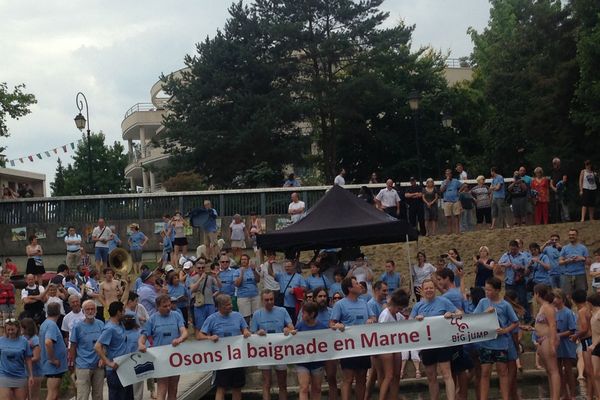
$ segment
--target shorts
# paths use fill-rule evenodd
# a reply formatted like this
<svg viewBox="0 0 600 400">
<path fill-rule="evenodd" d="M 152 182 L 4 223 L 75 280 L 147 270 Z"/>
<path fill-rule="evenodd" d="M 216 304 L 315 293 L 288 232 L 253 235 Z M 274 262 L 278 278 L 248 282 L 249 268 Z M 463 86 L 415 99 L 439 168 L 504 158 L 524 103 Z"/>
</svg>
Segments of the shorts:
<svg viewBox="0 0 600 400">
<path fill-rule="evenodd" d="M 108 258 L 109 252 L 108 247 L 95 247 L 95 259 L 96 261 L 100 261 L 104 264 L 108 263 Z"/>
<path fill-rule="evenodd" d="M 455 351 L 455 347 L 447 347 L 443 348 L 437 348 L 431 349 L 421 350 L 419 355 L 422 363 L 426 366 L 432 365 L 437 363 L 448 362 L 452 360 L 453 355 Z"/>
<path fill-rule="evenodd" d="M 57 374 L 43 375 L 47 378 L 63 379 L 61 378 L 63 377 L 65 373 L 64 372 L 62 373 Z"/>
<path fill-rule="evenodd" d="M 592 353 L 593 357 L 594 356 L 600 357 L 600 342 L 598 343 L 597 343 Z"/>
<path fill-rule="evenodd" d="M 205 243 L 207 247 L 212 246 L 217 246 L 218 243 L 217 238 L 217 232 L 206 232 L 205 235 Z"/>
<path fill-rule="evenodd" d="M 500 214 L 504 215 L 505 199 L 503 198 L 493 198 L 492 201 L 491 212 L 492 218 L 496 218 L 500 216 Z"/>
<path fill-rule="evenodd" d="M 0 376 L 0 387 L 3 388 L 26 388 L 27 386 L 27 378 L 16 378 L 12 377 Z"/>
<path fill-rule="evenodd" d="M 454 347 L 455 351 L 452 357 L 451 364 L 451 368 L 453 373 L 457 373 L 469 370 L 473 368 L 474 366 L 472 361 L 468 354 L 464 351 L 463 346 Z"/>
<path fill-rule="evenodd" d="M 353 357 L 340 359 L 340 365 L 342 370 L 346 369 L 353 370 L 366 370 L 371 368 L 371 363 L 370 356 L 359 356 L 357 357 Z"/>
<path fill-rule="evenodd" d="M 580 275 L 561 275 L 561 288 L 566 295 L 570 296 L 574 290 L 582 290 L 587 291 L 587 279 L 585 274 Z"/>
<path fill-rule="evenodd" d="M 257 369 L 260 370 L 269 370 L 274 369 L 277 371 L 287 371 L 287 365 L 285 364 L 278 364 L 276 365 L 266 365 L 258 366 Z"/>
<path fill-rule="evenodd" d="M 491 364 L 499 362 L 505 363 L 508 362 L 508 350 L 498 350 L 494 349 L 480 348 L 479 351 L 479 359 L 482 364 Z"/>
<path fill-rule="evenodd" d="M 236 248 L 245 249 L 246 247 L 246 245 L 245 240 L 231 240 L 231 246 L 232 248 Z"/>
<path fill-rule="evenodd" d="M 459 216 L 461 211 L 461 207 L 460 202 L 450 202 L 444 201 L 443 203 L 443 207 L 444 215 L 447 217 L 455 216 Z"/>
<path fill-rule="evenodd" d="M 597 189 L 595 190 L 583 189 L 582 199 L 581 201 L 581 205 L 585 207 L 595 207 L 596 203 L 596 195 Z"/>
<path fill-rule="evenodd" d="M 581 348 L 583 352 L 587 351 L 588 348 L 591 347 L 592 343 L 592 337 L 588 337 L 586 338 L 580 339 Z"/>
<path fill-rule="evenodd" d="M 260 308 L 260 298 L 258 295 L 253 297 L 237 297 L 237 301 L 238 309 L 240 313 L 243 317 L 247 317 L 252 316 L 254 312 Z"/>
<path fill-rule="evenodd" d="M 181 247 L 189 245 L 186 237 L 182 237 L 178 238 L 176 237 L 173 242 L 173 245 L 175 246 L 179 246 Z"/>
<path fill-rule="evenodd" d="M 524 197 L 513 197 L 512 200 L 512 208 L 513 216 L 516 218 L 525 218 L 527 215 L 527 206 L 528 200 L 526 196 L 522 196 Z"/>
<path fill-rule="evenodd" d="M 224 369 L 216 371 L 214 379 L 214 384 L 216 387 L 229 388 L 241 388 L 245 386 L 246 380 L 246 375 L 244 366 L 239 368 Z"/>
<path fill-rule="evenodd" d="M 320 363 L 317 362 L 313 363 L 296 364 L 295 368 L 297 373 L 309 373 L 310 375 L 317 376 L 322 376 L 324 372 L 324 368 L 323 363 Z"/>
<path fill-rule="evenodd" d="M 430 207 L 424 207 L 424 217 L 425 221 L 437 221 L 438 219 L 438 208 L 437 204 L 434 204 Z"/>
<path fill-rule="evenodd" d="M 137 250 L 132 250 L 130 251 L 133 263 L 134 262 L 141 262 L 142 260 L 142 250 L 140 249 L 135 249 Z"/>
</svg>

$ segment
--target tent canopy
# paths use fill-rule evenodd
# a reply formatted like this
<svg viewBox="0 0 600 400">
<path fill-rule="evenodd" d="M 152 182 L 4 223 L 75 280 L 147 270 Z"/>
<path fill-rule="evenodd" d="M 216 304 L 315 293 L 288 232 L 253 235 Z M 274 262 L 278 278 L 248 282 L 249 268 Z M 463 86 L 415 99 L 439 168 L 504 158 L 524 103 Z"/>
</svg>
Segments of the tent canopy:
<svg viewBox="0 0 600 400">
<path fill-rule="evenodd" d="M 309 211 L 303 219 L 281 230 L 256 236 L 258 247 L 265 250 L 284 251 L 295 251 L 339 247 L 345 247 L 376 244 L 403 242 L 407 240 L 414 241 L 418 239 L 418 232 L 405 221 L 398 220 L 378 210 L 342 187 L 336 185 L 331 188 Z"/>
</svg>

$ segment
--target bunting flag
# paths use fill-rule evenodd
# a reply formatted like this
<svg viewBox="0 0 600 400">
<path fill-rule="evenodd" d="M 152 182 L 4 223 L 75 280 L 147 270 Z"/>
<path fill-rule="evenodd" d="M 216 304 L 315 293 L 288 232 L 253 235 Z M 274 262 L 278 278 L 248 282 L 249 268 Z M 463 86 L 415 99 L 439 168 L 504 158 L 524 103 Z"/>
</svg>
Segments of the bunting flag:
<svg viewBox="0 0 600 400">
<path fill-rule="evenodd" d="M 40 160 L 43 160 L 45 158 L 49 158 L 53 155 L 51 153 L 58 155 L 61 147 L 65 154 L 68 152 L 69 145 L 72 150 L 75 150 L 75 144 L 81 144 L 83 140 L 78 140 L 77 142 L 73 142 L 63 145 L 44 151 L 37 153 L 32 154 L 25 157 L 21 157 L 7 160 L 11 166 L 15 166 L 17 160 L 24 164 L 24 159 L 29 159 L 30 163 L 35 161 L 34 157 L 36 157 Z"/>
</svg>

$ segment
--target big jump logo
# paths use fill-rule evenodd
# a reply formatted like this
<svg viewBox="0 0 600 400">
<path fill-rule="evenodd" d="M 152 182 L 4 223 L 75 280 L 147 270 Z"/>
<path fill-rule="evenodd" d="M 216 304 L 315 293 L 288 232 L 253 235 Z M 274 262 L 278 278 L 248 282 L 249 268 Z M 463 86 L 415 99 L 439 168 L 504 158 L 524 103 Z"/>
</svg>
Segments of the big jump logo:
<svg viewBox="0 0 600 400">
<path fill-rule="evenodd" d="M 151 375 L 155 370 L 154 366 L 153 357 L 145 353 L 138 353 L 140 352 L 131 354 L 130 358 L 134 364 L 133 368 L 137 377 L 140 378 Z"/>
<path fill-rule="evenodd" d="M 469 329 L 469 325 L 460 318 L 453 318 L 450 320 L 450 324 L 457 327 L 457 333 L 452 336 L 452 341 L 456 343 L 468 343 L 476 339 L 486 338 L 488 335 L 488 331 L 475 331 L 471 332 Z"/>
</svg>

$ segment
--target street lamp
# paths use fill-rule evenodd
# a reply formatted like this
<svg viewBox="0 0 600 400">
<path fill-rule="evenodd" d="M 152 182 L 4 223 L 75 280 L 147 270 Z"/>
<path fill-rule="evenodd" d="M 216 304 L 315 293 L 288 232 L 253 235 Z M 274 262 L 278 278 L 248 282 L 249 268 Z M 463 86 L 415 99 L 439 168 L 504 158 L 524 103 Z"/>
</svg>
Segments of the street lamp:
<svg viewBox="0 0 600 400">
<path fill-rule="evenodd" d="M 418 126 L 418 112 L 420 104 L 422 97 L 418 91 L 414 90 L 410 92 L 407 100 L 410 108 L 413 113 L 414 128 L 415 132 L 415 137 L 417 156 L 417 161 L 419 184 L 421 185 L 423 184 L 422 173 L 422 162 L 420 152 L 420 148 Z"/>
<path fill-rule="evenodd" d="M 445 128 L 451 128 L 453 120 L 451 115 L 443 111 L 441 113 L 441 118 L 442 126 Z"/>
<path fill-rule="evenodd" d="M 89 194 L 93 194 L 94 190 L 93 176 L 92 165 L 91 144 L 90 139 L 89 116 L 89 110 L 87 100 L 85 96 L 82 92 L 78 92 L 76 96 L 76 104 L 79 111 L 78 115 L 74 119 L 77 128 L 81 131 L 87 127 L 87 139 L 88 161 Z M 84 103 L 87 119 L 83 116 L 82 111 L 83 111 Z M 80 97 L 83 99 L 82 101 Z"/>
</svg>

